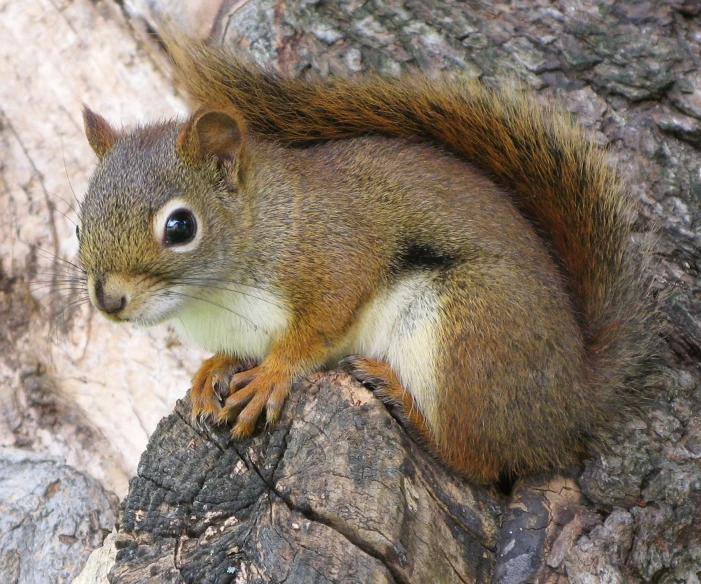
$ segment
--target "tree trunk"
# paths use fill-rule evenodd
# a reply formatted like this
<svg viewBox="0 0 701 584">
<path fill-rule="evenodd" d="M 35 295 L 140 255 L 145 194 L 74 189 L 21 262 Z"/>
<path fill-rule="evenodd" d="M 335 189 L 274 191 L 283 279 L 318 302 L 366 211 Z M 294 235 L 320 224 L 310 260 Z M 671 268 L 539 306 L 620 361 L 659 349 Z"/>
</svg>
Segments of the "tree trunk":
<svg viewBox="0 0 701 584">
<path fill-rule="evenodd" d="M 375 398 L 341 373 L 315 374 L 295 387 L 279 424 L 242 443 L 229 443 L 225 429 L 201 431 L 190 426 L 186 400 L 154 432 L 122 506 L 115 546 L 119 550 L 109 578 L 113 583 L 142 582 L 553 582 L 698 582 L 701 577 L 701 279 L 701 152 L 701 8 L 695 3 L 618 0 L 588 4 L 572 0 L 498 3 L 482 1 L 374 2 L 230 1 L 198 3 L 196 16 L 179 2 L 125 3 L 128 22 L 159 64 L 164 63 L 145 31 L 156 28 L 156 15 L 170 15 L 182 29 L 241 47 L 287 74 L 345 75 L 372 69 L 393 75 L 404 67 L 465 72 L 493 84 L 501 77 L 521 79 L 547 100 L 557 100 L 576 115 L 600 144 L 608 146 L 641 203 L 640 226 L 658 228 L 657 291 L 661 293 L 668 351 L 656 359 L 661 375 L 645 417 L 627 424 L 611 441 L 607 452 L 592 457 L 568 475 L 534 477 L 516 484 L 511 493 L 475 487 L 447 473 L 411 441 Z M 167 386 L 152 387 L 154 395 Z"/>
</svg>

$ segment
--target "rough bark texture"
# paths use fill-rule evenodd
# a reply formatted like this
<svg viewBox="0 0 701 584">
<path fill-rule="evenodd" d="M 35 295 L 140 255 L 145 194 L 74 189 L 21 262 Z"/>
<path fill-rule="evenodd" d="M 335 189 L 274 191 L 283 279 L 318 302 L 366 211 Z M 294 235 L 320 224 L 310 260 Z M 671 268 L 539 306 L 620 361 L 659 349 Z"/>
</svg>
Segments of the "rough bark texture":
<svg viewBox="0 0 701 584">
<path fill-rule="evenodd" d="M 672 1 L 609 0 L 593 3 L 571 0 L 498 3 L 483 1 L 384 1 L 315 2 L 262 0 L 202 2 L 195 19 L 180 4 L 154 1 L 124 3 L 134 32 L 154 26 L 154 14 L 172 14 L 183 28 L 205 35 L 208 21 L 214 37 L 250 50 L 255 57 L 290 74 L 346 74 L 372 68 L 391 74 L 405 67 L 466 72 L 492 82 L 503 76 L 519 78 L 547 99 L 558 99 L 590 129 L 596 141 L 609 147 L 642 205 L 639 225 L 659 227 L 658 289 L 662 291 L 668 351 L 658 359 L 661 375 L 645 418 L 630 423 L 611 439 L 609 451 L 591 458 L 569 476 L 538 477 L 517 484 L 510 496 L 473 487 L 447 474 L 406 438 L 395 422 L 370 395 L 341 375 L 316 376 L 297 387 L 280 424 L 241 444 L 227 443 L 225 432 L 201 433 L 188 426 L 186 401 L 155 432 L 122 507 L 117 560 L 110 573 L 110 582 L 534 582 L 571 583 L 620 582 L 692 583 L 701 580 L 701 258 L 701 8 L 696 2 Z M 26 276 L 20 261 L 11 281 L 4 279 L 3 303 L 24 302 Z M 3 109 L 4 139 L 9 145 L 16 135 Z"/>
<path fill-rule="evenodd" d="M 0 572 L 3 582 L 14 583 L 42 582 L 46 583 L 67 581 L 76 575 L 84 565 L 91 550 L 101 545 L 106 534 L 112 530 L 116 518 L 113 509 L 117 504 L 98 482 L 55 460 L 18 450 L 5 450 L 0 453 L 0 554 Z"/>
<path fill-rule="evenodd" d="M 199 433 L 188 424 L 189 405 L 181 403 L 174 414 L 159 425 L 142 460 L 123 508 L 118 560 L 110 575 L 114 584 L 141 581 L 146 572 L 157 582 L 375 582 L 485 581 L 493 570 L 487 550 L 495 550 L 502 499 L 493 492 L 476 489 L 446 473 L 407 438 L 405 433 L 370 393 L 339 373 L 316 376 L 297 387 L 280 423 L 245 442 L 230 444 L 227 429 Z"/>
</svg>

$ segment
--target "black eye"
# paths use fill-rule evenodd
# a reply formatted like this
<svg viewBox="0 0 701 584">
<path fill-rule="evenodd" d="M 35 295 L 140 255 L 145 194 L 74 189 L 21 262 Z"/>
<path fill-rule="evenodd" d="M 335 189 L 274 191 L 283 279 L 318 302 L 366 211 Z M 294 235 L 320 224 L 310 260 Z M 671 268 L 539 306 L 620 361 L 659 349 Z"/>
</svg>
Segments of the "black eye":
<svg viewBox="0 0 701 584">
<path fill-rule="evenodd" d="M 197 226 L 194 215 L 189 211 L 185 209 L 179 209 L 171 213 L 166 221 L 164 237 L 166 245 L 175 245 L 187 243 L 193 239 L 196 233 Z"/>
<path fill-rule="evenodd" d="M 80 241 L 80 229 L 78 225 L 76 225 L 76 236 L 79 241 Z"/>
</svg>

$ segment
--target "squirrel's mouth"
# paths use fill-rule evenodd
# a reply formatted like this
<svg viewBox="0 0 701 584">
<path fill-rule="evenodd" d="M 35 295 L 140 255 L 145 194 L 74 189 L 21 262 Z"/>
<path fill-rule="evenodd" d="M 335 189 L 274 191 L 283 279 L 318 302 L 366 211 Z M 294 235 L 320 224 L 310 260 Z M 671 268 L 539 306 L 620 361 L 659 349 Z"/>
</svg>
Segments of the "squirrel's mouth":
<svg viewBox="0 0 701 584">
<path fill-rule="evenodd" d="M 173 317 L 183 303 L 181 296 L 160 281 L 148 275 L 121 274 L 109 273 L 99 276 L 89 275 L 87 287 L 91 303 L 104 317 L 113 322 L 122 323 L 128 322 L 142 326 L 150 326 L 159 324 Z"/>
</svg>

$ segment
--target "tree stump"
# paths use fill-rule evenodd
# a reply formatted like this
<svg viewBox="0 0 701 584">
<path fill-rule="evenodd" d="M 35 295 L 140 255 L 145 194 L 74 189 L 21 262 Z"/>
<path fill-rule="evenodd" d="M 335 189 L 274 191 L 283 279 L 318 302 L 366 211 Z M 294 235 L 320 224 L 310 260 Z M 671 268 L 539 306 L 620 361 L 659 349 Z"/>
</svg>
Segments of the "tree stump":
<svg viewBox="0 0 701 584">
<path fill-rule="evenodd" d="M 295 387 L 280 422 L 243 442 L 229 442 L 227 428 L 197 430 L 189 422 L 189 402 L 179 402 L 174 414 L 161 423 L 151 440 L 123 506 L 118 562 L 111 572 L 112 583 L 138 582 L 146 573 L 156 582 L 326 582 L 482 582 L 491 574 L 503 499 L 496 491 L 479 489 L 449 474 L 412 442 L 376 398 L 343 373 L 315 374 Z"/>
</svg>

